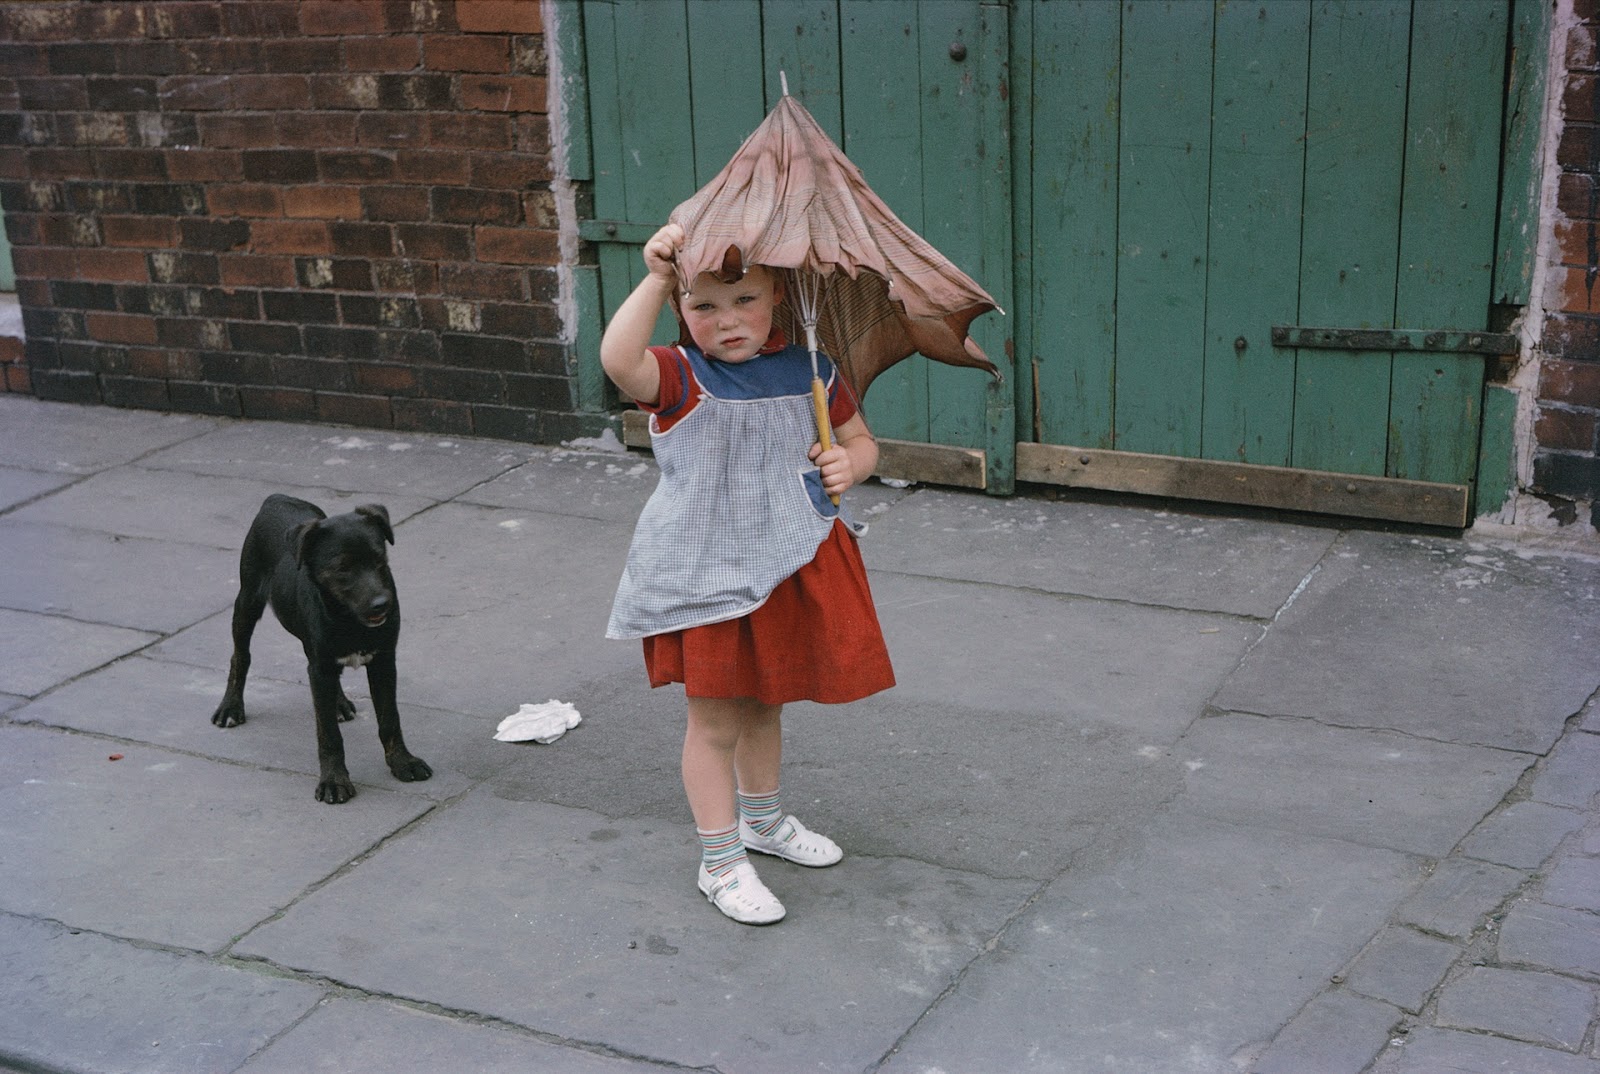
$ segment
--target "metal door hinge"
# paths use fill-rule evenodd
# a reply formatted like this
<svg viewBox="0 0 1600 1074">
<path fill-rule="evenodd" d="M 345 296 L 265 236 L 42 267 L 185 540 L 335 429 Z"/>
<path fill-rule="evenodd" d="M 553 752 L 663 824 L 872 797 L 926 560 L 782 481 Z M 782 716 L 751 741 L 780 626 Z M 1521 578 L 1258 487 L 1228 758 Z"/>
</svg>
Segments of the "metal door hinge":
<svg viewBox="0 0 1600 1074">
<path fill-rule="evenodd" d="M 1491 355 L 1512 355 L 1518 352 L 1518 337 L 1510 334 L 1474 331 L 1439 330 L 1324 328 L 1276 325 L 1271 330 L 1272 346 L 1282 348 L 1306 348 L 1363 351 L 1407 351 L 1425 353 L 1467 353 Z"/>
</svg>

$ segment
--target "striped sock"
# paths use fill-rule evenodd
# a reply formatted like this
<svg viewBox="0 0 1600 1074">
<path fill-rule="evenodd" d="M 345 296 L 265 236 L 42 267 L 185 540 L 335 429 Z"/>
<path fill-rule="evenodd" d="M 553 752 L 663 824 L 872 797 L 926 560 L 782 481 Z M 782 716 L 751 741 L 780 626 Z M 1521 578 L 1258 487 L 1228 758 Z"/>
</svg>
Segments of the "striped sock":
<svg viewBox="0 0 1600 1074">
<path fill-rule="evenodd" d="M 750 795 L 742 791 L 737 792 L 740 813 L 745 822 L 759 835 L 769 835 L 779 826 L 784 816 L 780 809 L 780 790 L 774 789 L 771 793 Z"/>
<path fill-rule="evenodd" d="M 697 830 L 702 846 L 702 862 L 708 873 L 715 876 L 724 875 L 740 863 L 746 861 L 746 855 L 737 824 L 727 829 L 715 831 Z"/>
</svg>

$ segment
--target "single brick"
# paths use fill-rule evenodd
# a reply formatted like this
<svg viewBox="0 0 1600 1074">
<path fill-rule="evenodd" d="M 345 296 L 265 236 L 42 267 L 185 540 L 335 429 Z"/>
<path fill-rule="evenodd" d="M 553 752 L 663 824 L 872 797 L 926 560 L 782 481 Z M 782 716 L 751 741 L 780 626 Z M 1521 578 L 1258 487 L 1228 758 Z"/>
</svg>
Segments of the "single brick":
<svg viewBox="0 0 1600 1074">
<path fill-rule="evenodd" d="M 542 12 L 539 4 L 522 2 L 518 0 L 473 0 L 472 4 L 456 4 L 457 23 L 463 32 L 478 33 L 538 34 L 543 32 Z"/>
<path fill-rule="evenodd" d="M 271 387 L 241 386 L 240 394 L 244 418 L 266 420 L 309 421 L 316 418 L 316 405 L 314 392 L 303 390 Z"/>
</svg>

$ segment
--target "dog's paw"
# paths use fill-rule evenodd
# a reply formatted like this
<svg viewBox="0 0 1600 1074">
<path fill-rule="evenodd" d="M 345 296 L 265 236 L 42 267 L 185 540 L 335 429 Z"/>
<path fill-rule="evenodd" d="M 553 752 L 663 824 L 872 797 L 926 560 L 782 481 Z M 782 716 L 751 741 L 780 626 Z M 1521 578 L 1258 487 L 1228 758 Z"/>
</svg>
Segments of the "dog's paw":
<svg viewBox="0 0 1600 1074">
<path fill-rule="evenodd" d="M 218 727 L 227 728 L 240 725 L 246 722 L 246 716 L 242 702 L 233 700 L 224 700 L 218 707 L 211 718 L 211 722 Z"/>
<path fill-rule="evenodd" d="M 318 784 L 316 790 L 316 800 L 330 804 L 341 804 L 348 801 L 356 795 L 356 790 L 347 774 L 323 778 Z"/>
<path fill-rule="evenodd" d="M 346 697 L 341 695 L 336 702 L 337 721 L 342 722 L 348 722 L 354 720 L 357 714 L 356 706 Z"/>
<path fill-rule="evenodd" d="M 430 779 L 433 773 L 430 766 L 421 759 L 408 754 L 402 757 L 389 760 L 389 766 L 393 775 L 400 781 L 407 782 L 424 781 Z"/>
</svg>

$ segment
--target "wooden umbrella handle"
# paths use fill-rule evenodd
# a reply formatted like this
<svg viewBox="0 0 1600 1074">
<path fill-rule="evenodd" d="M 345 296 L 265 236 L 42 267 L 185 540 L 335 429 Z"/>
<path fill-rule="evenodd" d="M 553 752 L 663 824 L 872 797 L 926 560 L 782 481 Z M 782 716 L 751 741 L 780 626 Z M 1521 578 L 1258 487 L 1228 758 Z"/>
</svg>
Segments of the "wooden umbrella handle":
<svg viewBox="0 0 1600 1074">
<path fill-rule="evenodd" d="M 831 426 L 824 383 L 819 377 L 814 377 L 812 383 L 812 397 L 818 432 L 818 440 L 824 452 L 832 448 Z M 829 494 L 830 501 L 837 507 L 840 503 L 840 497 L 835 494 Z"/>
</svg>

